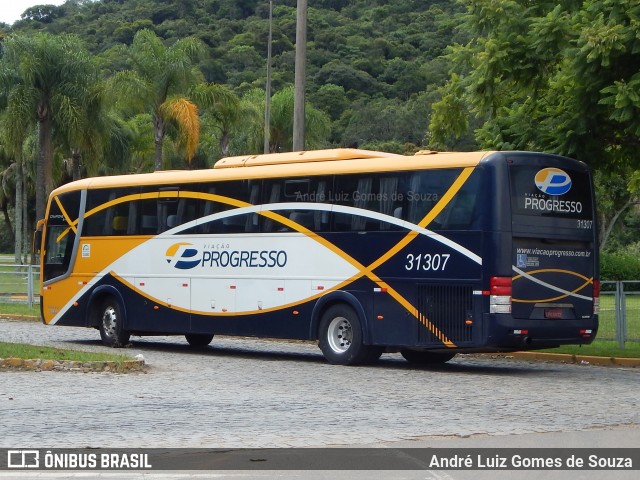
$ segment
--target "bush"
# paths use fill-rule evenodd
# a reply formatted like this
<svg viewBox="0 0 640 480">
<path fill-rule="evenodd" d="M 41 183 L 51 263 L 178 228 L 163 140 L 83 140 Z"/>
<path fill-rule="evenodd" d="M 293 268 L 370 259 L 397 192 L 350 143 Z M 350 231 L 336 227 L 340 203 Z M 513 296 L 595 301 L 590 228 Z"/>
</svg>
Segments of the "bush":
<svg viewBox="0 0 640 480">
<path fill-rule="evenodd" d="M 600 257 L 600 279 L 604 281 L 639 280 L 640 280 L 640 258 L 634 255 L 624 252 L 618 252 L 614 253 L 602 253 Z"/>
</svg>

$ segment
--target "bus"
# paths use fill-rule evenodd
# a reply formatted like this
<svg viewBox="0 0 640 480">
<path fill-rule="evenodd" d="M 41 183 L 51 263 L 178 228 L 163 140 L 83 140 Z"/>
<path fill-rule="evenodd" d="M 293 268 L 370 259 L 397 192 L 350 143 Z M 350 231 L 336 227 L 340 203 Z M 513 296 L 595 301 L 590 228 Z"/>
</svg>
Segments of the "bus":
<svg viewBox="0 0 640 480">
<path fill-rule="evenodd" d="M 258 337 L 316 341 L 328 363 L 349 365 L 375 362 L 383 352 L 398 352 L 411 363 L 444 363 L 460 352 L 510 352 L 592 342 L 597 332 L 599 300 L 598 257 L 592 178 L 587 165 L 578 161 L 545 153 L 490 151 L 456 153 L 421 151 L 411 156 L 356 149 L 323 150 L 221 158 L 211 170 L 171 171 L 81 179 L 58 188 L 50 194 L 45 216 L 36 231 L 41 262 L 41 313 L 44 324 L 98 328 L 103 343 L 116 348 L 128 345 L 131 336 L 184 335 L 191 346 L 206 347 L 216 335 Z"/>
</svg>

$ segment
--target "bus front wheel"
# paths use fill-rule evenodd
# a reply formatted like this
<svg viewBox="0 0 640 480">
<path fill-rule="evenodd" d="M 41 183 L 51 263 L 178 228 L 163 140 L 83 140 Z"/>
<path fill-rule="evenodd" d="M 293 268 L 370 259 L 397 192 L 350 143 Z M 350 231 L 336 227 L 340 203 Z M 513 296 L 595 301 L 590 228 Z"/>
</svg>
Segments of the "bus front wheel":
<svg viewBox="0 0 640 480">
<path fill-rule="evenodd" d="M 319 333 L 319 346 L 328 363 L 342 365 L 351 365 L 375 362 L 380 356 L 383 350 L 379 347 L 366 345 L 363 342 L 363 334 L 359 318 L 355 311 L 349 306 L 340 304 L 330 307 L 324 314 L 320 322 Z"/>
<path fill-rule="evenodd" d="M 100 310 L 99 328 L 102 341 L 104 345 L 116 348 L 124 347 L 129 343 L 130 333 L 124 329 L 123 323 L 124 318 L 120 304 L 115 298 L 110 297 L 102 303 Z"/>
<path fill-rule="evenodd" d="M 409 362 L 415 364 L 428 365 L 432 365 L 445 363 L 453 358 L 456 354 L 452 352 L 432 352 L 425 350 L 418 350 L 404 349 L 399 353 Z"/>
<path fill-rule="evenodd" d="M 185 337 L 190 346 L 195 347 L 205 347 L 210 344 L 213 339 L 214 335 L 212 334 L 186 334 Z"/>
</svg>

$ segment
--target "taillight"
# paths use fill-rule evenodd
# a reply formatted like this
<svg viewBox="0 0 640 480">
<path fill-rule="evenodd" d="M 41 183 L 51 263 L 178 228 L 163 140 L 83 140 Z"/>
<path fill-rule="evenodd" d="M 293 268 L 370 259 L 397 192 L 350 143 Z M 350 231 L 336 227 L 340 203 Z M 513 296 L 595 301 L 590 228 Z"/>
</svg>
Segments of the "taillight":
<svg viewBox="0 0 640 480">
<path fill-rule="evenodd" d="M 600 296 L 600 284 L 599 280 L 595 279 L 594 278 L 593 285 L 593 313 L 594 315 L 599 314 Z"/>
<path fill-rule="evenodd" d="M 512 293 L 512 277 L 490 277 L 490 287 L 489 291 L 490 299 L 490 313 L 511 313 Z"/>
</svg>

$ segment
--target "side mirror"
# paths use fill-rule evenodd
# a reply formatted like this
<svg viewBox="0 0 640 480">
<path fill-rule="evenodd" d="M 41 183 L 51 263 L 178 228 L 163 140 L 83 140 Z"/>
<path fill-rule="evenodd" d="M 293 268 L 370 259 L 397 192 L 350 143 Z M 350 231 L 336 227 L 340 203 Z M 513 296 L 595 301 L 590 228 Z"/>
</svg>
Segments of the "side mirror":
<svg viewBox="0 0 640 480">
<path fill-rule="evenodd" d="M 40 220 L 37 224 L 36 230 L 33 236 L 32 251 L 34 255 L 40 255 L 41 251 L 43 229 L 44 225 L 44 221 Z"/>
</svg>

